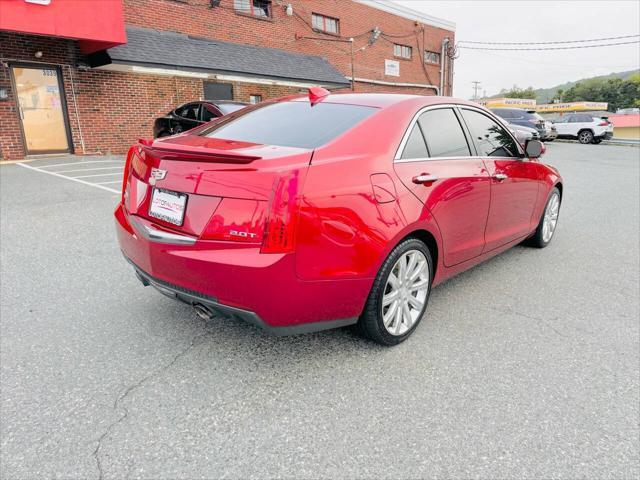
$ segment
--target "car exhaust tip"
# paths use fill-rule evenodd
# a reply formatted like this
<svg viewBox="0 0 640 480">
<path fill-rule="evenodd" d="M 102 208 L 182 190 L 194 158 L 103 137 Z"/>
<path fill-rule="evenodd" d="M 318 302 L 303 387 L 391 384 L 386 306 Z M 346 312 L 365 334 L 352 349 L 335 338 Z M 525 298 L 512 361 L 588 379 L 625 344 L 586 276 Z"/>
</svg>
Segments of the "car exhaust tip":
<svg viewBox="0 0 640 480">
<path fill-rule="evenodd" d="M 204 320 L 209 320 L 213 318 L 214 317 L 214 313 L 206 307 L 204 305 L 198 304 L 194 304 L 193 306 L 197 316 L 201 319 Z"/>
</svg>

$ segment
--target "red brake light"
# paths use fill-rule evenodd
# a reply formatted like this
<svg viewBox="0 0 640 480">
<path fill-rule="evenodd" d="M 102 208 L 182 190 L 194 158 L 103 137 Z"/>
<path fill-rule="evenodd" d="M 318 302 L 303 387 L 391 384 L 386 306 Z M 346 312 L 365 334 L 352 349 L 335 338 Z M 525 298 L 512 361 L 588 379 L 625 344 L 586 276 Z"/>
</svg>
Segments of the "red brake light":
<svg viewBox="0 0 640 480">
<path fill-rule="evenodd" d="M 285 253 L 293 251 L 295 247 L 295 232 L 297 221 L 297 209 L 298 175 L 296 171 L 275 181 L 275 187 L 269 205 L 265 232 L 262 246 L 261 253 Z"/>
<path fill-rule="evenodd" d="M 606 121 L 602 121 L 602 122 L 597 125 L 599 126 L 608 126 L 609 123 Z"/>
<path fill-rule="evenodd" d="M 132 146 L 128 151 L 124 168 L 123 176 L 123 180 L 121 192 L 122 192 L 121 197 L 121 202 L 125 205 L 125 200 L 127 188 L 128 184 L 129 176 L 131 169 L 132 158 L 136 153 L 138 146 Z"/>
<path fill-rule="evenodd" d="M 151 168 L 145 161 L 146 156 L 143 149 L 138 149 L 132 157 L 131 162 L 131 168 L 141 180 L 146 180 Z"/>
</svg>

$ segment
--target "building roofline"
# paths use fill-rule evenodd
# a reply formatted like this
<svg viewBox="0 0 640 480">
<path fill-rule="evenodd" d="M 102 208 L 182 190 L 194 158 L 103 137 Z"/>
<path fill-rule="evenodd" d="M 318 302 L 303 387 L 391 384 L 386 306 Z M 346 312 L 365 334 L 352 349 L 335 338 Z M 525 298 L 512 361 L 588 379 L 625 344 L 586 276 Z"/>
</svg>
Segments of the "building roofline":
<svg viewBox="0 0 640 480">
<path fill-rule="evenodd" d="M 412 20 L 418 21 L 427 25 L 448 30 L 455 31 L 456 27 L 455 22 L 422 13 L 415 10 L 395 3 L 390 1 L 376 0 L 351 0 L 353 1 L 362 4 L 399 16 Z"/>
</svg>

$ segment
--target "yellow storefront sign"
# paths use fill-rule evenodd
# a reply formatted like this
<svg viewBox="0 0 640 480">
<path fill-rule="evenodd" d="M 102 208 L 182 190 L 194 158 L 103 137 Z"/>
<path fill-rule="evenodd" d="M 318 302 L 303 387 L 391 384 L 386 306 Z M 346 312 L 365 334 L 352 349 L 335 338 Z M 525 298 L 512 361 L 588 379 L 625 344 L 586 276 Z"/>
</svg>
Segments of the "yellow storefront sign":
<svg viewBox="0 0 640 480">
<path fill-rule="evenodd" d="M 492 98 L 490 99 L 484 99 L 478 100 L 478 104 L 479 103 L 487 108 L 514 108 L 531 109 L 535 109 L 536 105 L 536 99 L 499 98 Z"/>
<path fill-rule="evenodd" d="M 608 109 L 608 102 L 568 102 L 566 103 L 558 103 L 537 105 L 534 109 L 538 112 L 560 112 L 583 111 L 599 111 Z"/>
</svg>

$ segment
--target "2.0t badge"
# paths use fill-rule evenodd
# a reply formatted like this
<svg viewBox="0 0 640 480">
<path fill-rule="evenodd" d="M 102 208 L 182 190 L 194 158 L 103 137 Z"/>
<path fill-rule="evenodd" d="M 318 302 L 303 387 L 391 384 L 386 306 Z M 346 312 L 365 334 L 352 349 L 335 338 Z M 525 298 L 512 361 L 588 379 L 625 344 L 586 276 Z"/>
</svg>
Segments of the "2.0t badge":
<svg viewBox="0 0 640 480">
<path fill-rule="evenodd" d="M 156 168 L 152 168 L 150 173 L 149 180 L 149 184 L 151 185 L 155 185 L 156 181 L 165 179 L 167 172 L 168 171 Z"/>
</svg>

